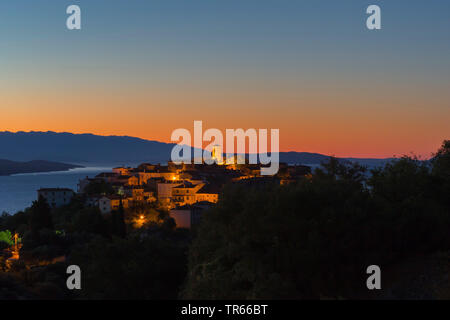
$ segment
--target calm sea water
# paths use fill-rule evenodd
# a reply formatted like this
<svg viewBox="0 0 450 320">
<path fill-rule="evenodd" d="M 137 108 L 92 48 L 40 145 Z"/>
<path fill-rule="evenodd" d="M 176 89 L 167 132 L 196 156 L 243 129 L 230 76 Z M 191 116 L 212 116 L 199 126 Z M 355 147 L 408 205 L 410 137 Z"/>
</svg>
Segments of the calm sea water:
<svg viewBox="0 0 450 320">
<path fill-rule="evenodd" d="M 0 213 L 5 212 L 13 214 L 30 206 L 32 202 L 37 199 L 37 190 L 40 188 L 52 188 L 50 187 L 70 188 L 77 192 L 77 184 L 79 180 L 87 176 L 92 177 L 101 172 L 110 171 L 113 166 L 93 166 L 89 167 L 73 169 L 68 171 L 60 172 L 37 173 L 25 174 L 20 174 L 9 176 L 0 176 Z"/>
</svg>

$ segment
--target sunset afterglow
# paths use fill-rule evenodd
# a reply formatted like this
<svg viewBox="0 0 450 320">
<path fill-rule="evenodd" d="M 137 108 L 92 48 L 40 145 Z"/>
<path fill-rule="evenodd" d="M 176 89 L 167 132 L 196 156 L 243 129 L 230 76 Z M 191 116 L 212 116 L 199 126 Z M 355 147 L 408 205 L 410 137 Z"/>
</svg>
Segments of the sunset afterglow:
<svg viewBox="0 0 450 320">
<path fill-rule="evenodd" d="M 450 104 L 449 21 L 444 13 L 450 8 L 448 3 L 408 2 L 408 7 L 395 3 L 385 2 L 384 29 L 372 34 L 364 26 L 364 5 L 354 1 L 312 7 L 313 1 L 282 1 L 274 12 L 269 1 L 249 1 L 239 6 L 239 12 L 232 3 L 207 4 L 203 1 L 194 1 L 188 6 L 182 1 L 164 2 L 131 1 L 118 3 L 103 1 L 78 1 L 85 11 L 84 28 L 77 33 L 54 27 L 60 22 L 64 3 L 14 1 L 0 4 L 1 38 L 0 109 L 2 113 L 0 124 L 1 131 L 47 131 L 135 136 L 146 139 L 170 142 L 170 133 L 177 128 L 190 128 L 194 120 L 201 120 L 210 128 L 280 128 L 280 151 L 304 151 L 352 157 L 388 157 L 414 153 L 427 159 L 450 134 Z M 32 13 L 38 5 L 40 14 Z M 413 19 L 416 26 L 409 27 Z M 339 9 L 340 15 L 332 14 Z"/>
</svg>

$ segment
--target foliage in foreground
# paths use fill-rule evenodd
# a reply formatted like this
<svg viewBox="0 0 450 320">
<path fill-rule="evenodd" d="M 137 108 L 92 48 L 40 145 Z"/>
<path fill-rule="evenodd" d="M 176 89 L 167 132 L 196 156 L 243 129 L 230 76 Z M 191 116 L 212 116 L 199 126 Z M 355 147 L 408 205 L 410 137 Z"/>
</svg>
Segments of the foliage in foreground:
<svg viewBox="0 0 450 320">
<path fill-rule="evenodd" d="M 367 265 L 377 264 L 385 268 L 409 258 L 450 249 L 450 209 L 449 202 L 450 142 L 446 140 L 433 161 L 433 166 L 415 159 L 405 157 L 372 172 L 372 176 L 368 179 L 364 169 L 356 165 L 343 164 L 334 159 L 327 163 L 310 178 L 301 179 L 298 183 L 279 187 L 250 189 L 239 185 L 228 188 L 218 205 L 204 219 L 197 236 L 190 248 L 187 280 L 181 294 L 182 298 L 221 299 L 280 299 L 356 297 L 362 292 L 367 292 L 365 285 Z"/>
<path fill-rule="evenodd" d="M 383 269 L 431 254 L 438 257 L 439 251 L 450 251 L 450 141 L 446 141 L 430 163 L 406 157 L 373 171 L 369 178 L 364 168 L 332 159 L 312 175 L 301 179 L 294 184 L 279 186 L 266 184 L 254 187 L 243 185 L 228 186 L 216 207 L 206 214 L 187 253 L 191 234 L 182 230 L 173 230 L 173 222 L 154 208 L 137 208 L 127 217 L 121 212 L 103 216 L 96 208 L 84 208 L 80 202 L 75 201 L 70 205 L 51 212 L 41 198 L 32 207 L 13 216 L 0 215 L 0 230 L 10 230 L 24 235 L 21 257 L 34 268 L 25 268 L 24 261 L 11 265 L 8 274 L 1 272 L 7 268 L 5 258 L 0 255 L 0 299 L 168 299 L 172 298 L 239 299 L 358 298 L 365 291 L 366 267 L 372 264 L 380 265 Z M 69 292 L 65 285 L 67 264 L 78 264 L 82 271 L 82 292 Z M 132 227 L 142 214 L 146 222 L 139 230 Z M 61 256 L 68 258 L 63 263 L 51 261 Z"/>
</svg>

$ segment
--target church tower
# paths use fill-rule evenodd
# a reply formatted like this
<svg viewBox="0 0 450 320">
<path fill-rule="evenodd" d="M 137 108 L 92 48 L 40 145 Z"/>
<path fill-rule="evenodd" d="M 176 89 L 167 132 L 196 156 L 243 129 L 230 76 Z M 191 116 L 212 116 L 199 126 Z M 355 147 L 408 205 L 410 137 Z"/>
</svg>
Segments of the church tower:
<svg viewBox="0 0 450 320">
<path fill-rule="evenodd" d="M 218 164 L 223 164 L 223 158 L 222 147 L 219 145 L 214 145 L 212 149 L 212 152 L 211 156 L 214 161 Z"/>
</svg>

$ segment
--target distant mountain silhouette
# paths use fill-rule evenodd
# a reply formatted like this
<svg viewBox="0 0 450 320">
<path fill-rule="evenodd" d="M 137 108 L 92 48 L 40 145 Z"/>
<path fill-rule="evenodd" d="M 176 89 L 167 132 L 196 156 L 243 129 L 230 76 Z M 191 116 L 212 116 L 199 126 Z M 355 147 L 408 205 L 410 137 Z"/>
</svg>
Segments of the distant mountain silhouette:
<svg viewBox="0 0 450 320">
<path fill-rule="evenodd" d="M 81 167 L 79 166 L 70 164 L 55 162 L 40 160 L 35 160 L 27 162 L 20 162 L 0 159 L 0 176 L 15 174 L 24 173 L 46 172 L 57 171 L 65 171 L 71 169 Z"/>
<path fill-rule="evenodd" d="M 169 144 L 125 136 L 101 136 L 90 134 L 57 133 L 53 132 L 19 132 L 15 133 L 7 132 L 0 132 L 0 158 L 4 158 L 17 161 L 29 161 L 35 159 L 44 159 L 54 161 L 63 161 L 79 163 L 109 163 L 124 162 L 122 163 L 143 161 L 154 162 L 165 162 L 170 158 L 171 150 L 174 144 Z"/>
<path fill-rule="evenodd" d="M 81 134 L 46 132 L 0 132 L 0 158 L 18 161 L 28 161 L 36 159 L 77 163 L 107 163 L 126 164 L 142 162 L 164 163 L 169 160 L 174 144 L 148 140 L 126 136 L 102 136 L 90 134 Z M 280 161 L 292 164 L 318 165 L 330 157 L 325 155 L 316 153 L 300 152 L 280 152 Z M 346 160 L 355 161 L 368 166 L 382 165 L 391 159 L 369 159 L 347 158 Z"/>
<path fill-rule="evenodd" d="M 302 152 L 280 152 L 279 154 L 280 162 L 283 162 L 293 164 L 319 164 L 324 161 L 325 161 L 331 157 L 326 155 L 316 153 Z"/>
<path fill-rule="evenodd" d="M 326 155 L 316 153 L 300 152 L 280 152 L 280 162 L 283 162 L 291 164 L 317 165 L 329 159 L 331 157 Z M 378 158 L 339 158 L 346 161 L 357 162 L 362 165 L 369 167 L 383 166 L 388 162 L 393 160 L 395 158 L 376 159 Z"/>
</svg>

